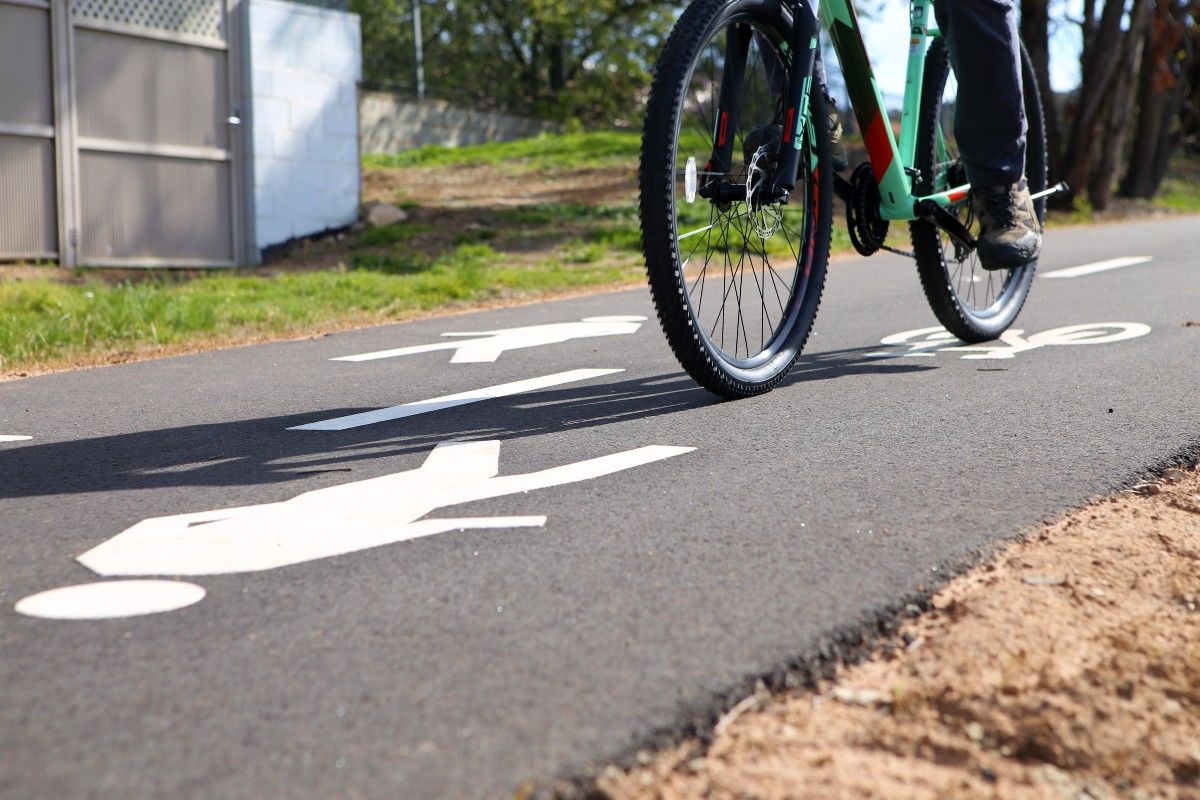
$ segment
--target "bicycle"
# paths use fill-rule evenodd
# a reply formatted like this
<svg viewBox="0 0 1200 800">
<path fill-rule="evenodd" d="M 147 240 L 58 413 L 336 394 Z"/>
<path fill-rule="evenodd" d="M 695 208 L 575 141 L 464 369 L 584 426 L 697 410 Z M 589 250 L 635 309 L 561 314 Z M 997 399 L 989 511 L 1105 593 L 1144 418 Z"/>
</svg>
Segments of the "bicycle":
<svg viewBox="0 0 1200 800">
<path fill-rule="evenodd" d="M 1002 272 L 985 271 L 978 264 L 965 174 L 953 136 L 954 84 L 946 44 L 930 23 L 933 0 L 911 0 L 907 81 L 898 141 L 875 81 L 852 0 L 819 0 L 819 12 L 836 50 L 869 159 L 844 178 L 833 170 L 825 89 L 816 78 L 819 26 L 808 0 L 696 0 L 678 20 L 658 60 L 644 123 L 639 182 L 643 247 L 651 290 L 661 324 L 678 361 L 697 382 L 718 395 L 736 399 L 770 391 L 788 374 L 809 336 L 822 294 L 831 237 L 834 193 L 844 200 L 852 245 L 865 256 L 885 249 L 913 257 L 927 298 L 936 317 L 950 333 L 969 344 L 994 339 L 1012 324 L 1028 296 L 1037 262 Z M 1039 219 L 1044 219 L 1045 198 L 1065 185 L 1047 189 L 1045 136 L 1041 97 L 1028 54 L 1022 45 L 1021 56 L 1028 131 L 1026 176 Z M 891 222 L 909 222 L 912 251 L 901 251 L 886 244 Z"/>
</svg>

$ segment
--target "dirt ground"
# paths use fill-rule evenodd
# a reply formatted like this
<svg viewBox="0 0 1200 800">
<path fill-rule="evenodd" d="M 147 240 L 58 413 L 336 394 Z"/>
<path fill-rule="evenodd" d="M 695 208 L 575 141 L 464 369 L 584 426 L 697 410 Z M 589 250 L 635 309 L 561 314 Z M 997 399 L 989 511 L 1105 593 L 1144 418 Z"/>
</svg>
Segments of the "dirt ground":
<svg viewBox="0 0 1200 800">
<path fill-rule="evenodd" d="M 652 757 L 641 753 L 643 765 L 627 773 L 610 766 L 597 783 L 601 792 L 614 799 L 673 798 L 1088 798 L 1200 798 L 1200 472 L 1174 469 L 1139 489 L 1086 507 L 1001 551 L 985 565 L 951 582 L 933 598 L 933 610 L 906 623 L 897 639 L 885 643 L 870 661 L 842 670 L 836 680 L 815 691 L 772 697 L 762 693 L 744 700 L 718 724 L 711 746 L 691 742 Z"/>
<path fill-rule="evenodd" d="M 448 169 L 444 167 L 393 169 L 364 169 L 362 194 L 364 202 L 381 199 L 386 202 L 409 201 L 425 206 L 450 208 L 574 202 L 596 205 L 615 203 L 632 203 L 636 197 L 636 168 L 620 163 L 617 167 L 559 170 L 540 172 L 524 167 L 508 168 L 485 165 Z"/>
</svg>

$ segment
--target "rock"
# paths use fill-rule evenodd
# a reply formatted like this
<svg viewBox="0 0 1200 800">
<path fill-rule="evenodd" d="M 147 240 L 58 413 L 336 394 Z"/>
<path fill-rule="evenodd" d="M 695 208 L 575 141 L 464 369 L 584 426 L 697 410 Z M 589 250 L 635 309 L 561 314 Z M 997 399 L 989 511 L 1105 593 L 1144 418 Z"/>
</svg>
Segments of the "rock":
<svg viewBox="0 0 1200 800">
<path fill-rule="evenodd" d="M 1200 514 L 1200 502 L 1195 502 L 1182 499 L 1175 499 L 1170 502 L 1172 506 L 1183 511 L 1195 514 Z"/>
<path fill-rule="evenodd" d="M 1161 484 L 1155 482 L 1139 483 L 1133 487 L 1133 491 L 1137 492 L 1144 495 L 1151 496 L 1160 494 L 1163 490 Z"/>
<path fill-rule="evenodd" d="M 399 223 L 408 219 L 408 214 L 394 205 L 376 200 L 372 200 L 364 205 L 362 211 L 362 219 L 370 229 Z"/>
<path fill-rule="evenodd" d="M 872 689 L 856 689 L 848 687 L 835 687 L 831 693 L 832 697 L 846 704 L 872 708 L 882 706 L 890 706 L 892 702 L 890 695 Z"/>
<path fill-rule="evenodd" d="M 1163 479 L 1169 482 L 1174 483 L 1183 480 L 1186 476 L 1183 470 L 1176 468 L 1172 468 L 1166 470 L 1163 474 Z"/>
<path fill-rule="evenodd" d="M 1065 577 L 1059 577 L 1039 575 L 1027 575 L 1022 578 L 1023 582 L 1032 586 L 1063 586 L 1066 582 Z"/>
</svg>

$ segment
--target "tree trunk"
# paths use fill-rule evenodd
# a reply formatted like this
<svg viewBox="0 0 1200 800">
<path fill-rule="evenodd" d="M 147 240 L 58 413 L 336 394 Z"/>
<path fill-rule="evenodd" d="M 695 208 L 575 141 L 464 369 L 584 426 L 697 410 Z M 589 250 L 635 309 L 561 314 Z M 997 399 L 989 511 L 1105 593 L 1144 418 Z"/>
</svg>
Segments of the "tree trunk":
<svg viewBox="0 0 1200 800">
<path fill-rule="evenodd" d="M 1116 54 L 1120 52 L 1122 40 L 1121 22 L 1125 12 L 1125 0 L 1105 0 L 1099 23 L 1094 24 L 1090 42 L 1085 38 L 1086 51 L 1081 66 L 1081 82 L 1078 102 L 1062 164 L 1062 172 L 1071 188 L 1071 198 L 1086 185 L 1093 169 L 1097 151 L 1097 144 L 1103 125 L 1103 112 L 1112 87 L 1117 61 Z M 1085 18 L 1085 37 L 1088 30 Z M 1134 0 L 1141 4 L 1145 0 Z"/>
<path fill-rule="evenodd" d="M 1162 0 L 1157 6 L 1154 18 L 1148 29 L 1138 92 L 1138 119 L 1127 170 L 1118 193 L 1126 197 L 1151 198 L 1157 191 L 1165 172 L 1163 168 L 1177 145 L 1177 136 L 1173 128 L 1173 121 L 1179 113 L 1188 87 L 1187 72 L 1191 60 L 1186 45 L 1186 9 L 1182 3 Z"/>
<path fill-rule="evenodd" d="M 1106 99 L 1101 142 L 1095 167 L 1089 176 L 1088 195 L 1094 209 L 1102 211 L 1108 208 L 1114 188 L 1114 177 L 1117 173 L 1132 110 L 1132 95 L 1144 49 L 1145 33 L 1148 24 L 1150 5 L 1149 0 L 1136 0 L 1130 14 L 1130 28 L 1123 36 L 1114 76 L 1112 90 Z"/>
<path fill-rule="evenodd" d="M 1200 27 L 1193 27 L 1190 32 L 1190 37 L 1187 42 L 1190 59 L 1189 80 L 1190 87 L 1187 92 L 1187 96 L 1180 113 L 1181 134 L 1183 145 L 1188 153 L 1193 156 L 1200 156 Z M 1200 3 L 1193 1 L 1191 12 L 1194 20 L 1200 14 Z"/>
<path fill-rule="evenodd" d="M 1020 36 L 1030 55 L 1035 76 L 1041 89 L 1045 122 L 1049 176 L 1052 183 L 1059 179 L 1062 153 L 1059 107 L 1050 83 L 1049 64 L 1049 0 L 1022 0 L 1021 9 Z"/>
</svg>

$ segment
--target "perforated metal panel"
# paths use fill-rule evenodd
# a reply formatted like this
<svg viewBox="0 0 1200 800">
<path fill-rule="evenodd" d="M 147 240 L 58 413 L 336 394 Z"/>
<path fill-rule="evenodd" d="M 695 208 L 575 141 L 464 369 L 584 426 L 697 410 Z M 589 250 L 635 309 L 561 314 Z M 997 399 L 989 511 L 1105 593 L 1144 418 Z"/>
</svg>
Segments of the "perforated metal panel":
<svg viewBox="0 0 1200 800">
<path fill-rule="evenodd" d="M 83 152 L 80 157 L 81 255 L 85 264 L 150 259 L 179 264 L 200 261 L 229 262 L 234 259 L 230 207 L 230 164 L 136 155 Z"/>
<path fill-rule="evenodd" d="M 0 256 L 11 258 L 34 258 L 53 255 L 57 251 L 53 140 L 24 137 L 0 136 L 0 202 L 4 210 L 0 218 Z"/>
<path fill-rule="evenodd" d="M 53 107 L 52 103 L 49 14 L 46 10 L 20 6 L 0 5 L 0 122 L 53 125 Z"/>
<path fill-rule="evenodd" d="M 227 118 L 230 112 L 226 57 L 223 51 L 121 35 L 102 31 L 78 30 L 75 35 L 77 72 L 76 91 L 79 135 L 155 144 L 174 144 L 226 148 L 229 137 Z"/>
<path fill-rule="evenodd" d="M 106 23 L 214 39 L 224 39 L 221 0 L 72 0 L 72 11 L 78 18 L 94 20 Z"/>
<path fill-rule="evenodd" d="M 52 83 L 50 9 L 0 3 L 0 259 L 53 257 L 57 250 L 57 228 L 54 109 Z"/>
</svg>

